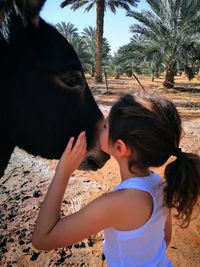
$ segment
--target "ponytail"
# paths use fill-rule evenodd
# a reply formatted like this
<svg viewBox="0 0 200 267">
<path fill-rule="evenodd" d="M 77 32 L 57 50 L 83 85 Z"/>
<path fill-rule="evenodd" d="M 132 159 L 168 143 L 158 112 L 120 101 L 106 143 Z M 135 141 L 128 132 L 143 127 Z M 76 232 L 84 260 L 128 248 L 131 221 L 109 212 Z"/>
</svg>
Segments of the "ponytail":
<svg viewBox="0 0 200 267">
<path fill-rule="evenodd" d="M 187 228 L 190 222 L 193 209 L 196 203 L 197 204 L 200 193 L 200 156 L 190 153 L 184 153 L 179 149 L 176 160 L 167 165 L 165 170 L 166 186 L 164 190 L 166 194 L 166 205 L 170 208 L 175 208 L 177 212 L 176 217 L 181 220 L 181 228 Z"/>
</svg>

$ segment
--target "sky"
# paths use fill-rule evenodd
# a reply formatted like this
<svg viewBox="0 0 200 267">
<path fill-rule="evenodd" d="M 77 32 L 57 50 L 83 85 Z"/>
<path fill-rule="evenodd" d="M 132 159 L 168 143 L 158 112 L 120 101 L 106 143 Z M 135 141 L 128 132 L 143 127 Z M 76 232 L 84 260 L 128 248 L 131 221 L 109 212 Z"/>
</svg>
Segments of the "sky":
<svg viewBox="0 0 200 267">
<path fill-rule="evenodd" d="M 88 13 L 84 13 L 84 8 L 81 8 L 74 12 L 70 9 L 70 5 L 62 9 L 60 7 L 61 0 L 56 0 L 50 1 L 50 0 L 46 2 L 40 15 L 46 21 L 54 25 L 62 21 L 66 23 L 70 22 L 78 28 L 78 32 L 81 33 L 84 28 L 89 26 L 96 27 L 96 15 L 95 8 L 90 10 Z M 106 37 L 111 47 L 111 52 L 112 56 L 117 51 L 119 47 L 129 42 L 131 37 L 131 33 L 129 31 L 129 26 L 137 21 L 132 18 L 126 17 L 126 12 L 118 7 L 116 14 L 111 13 L 110 10 L 106 11 L 104 22 L 104 37 Z M 148 10 L 148 5 L 145 0 L 140 0 L 140 1 L 136 10 Z"/>
</svg>

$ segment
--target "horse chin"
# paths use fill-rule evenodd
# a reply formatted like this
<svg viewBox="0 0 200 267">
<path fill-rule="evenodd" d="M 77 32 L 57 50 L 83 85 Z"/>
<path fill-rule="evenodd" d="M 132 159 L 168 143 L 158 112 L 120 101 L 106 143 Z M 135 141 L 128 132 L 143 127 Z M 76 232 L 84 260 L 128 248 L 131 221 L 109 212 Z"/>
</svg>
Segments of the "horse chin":
<svg viewBox="0 0 200 267">
<path fill-rule="evenodd" d="M 84 170 L 84 171 L 88 170 L 92 170 L 95 171 L 103 167 L 108 160 L 109 160 L 110 156 L 104 152 L 102 151 L 101 151 L 96 155 L 90 155 L 86 156 L 85 160 L 82 162 L 79 168 L 80 170 Z"/>
</svg>

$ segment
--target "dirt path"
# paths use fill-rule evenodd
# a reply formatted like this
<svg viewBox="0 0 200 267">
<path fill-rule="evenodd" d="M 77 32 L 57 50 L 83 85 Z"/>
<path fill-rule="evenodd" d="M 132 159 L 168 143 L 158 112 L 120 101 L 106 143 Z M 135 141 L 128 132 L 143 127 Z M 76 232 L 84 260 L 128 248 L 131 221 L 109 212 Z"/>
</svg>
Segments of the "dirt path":
<svg viewBox="0 0 200 267">
<path fill-rule="evenodd" d="M 101 245 L 103 239 L 101 233 L 91 237 L 69 248 L 60 249 L 49 252 L 40 252 L 34 249 L 31 245 L 31 235 L 39 207 L 42 201 L 48 186 L 52 178 L 57 161 L 51 161 L 30 155 L 17 148 L 13 154 L 10 163 L 2 180 L 5 183 L 0 185 L 0 266 L 35 267 L 58 266 L 81 266 L 100 267 L 102 262 L 101 259 Z M 200 154 L 200 83 L 194 81 L 191 83 L 180 78 L 177 81 L 177 86 L 181 87 L 187 85 L 188 88 L 193 88 L 193 94 L 186 90 L 184 92 L 181 88 L 167 92 L 162 87 L 162 80 L 158 80 L 151 85 L 149 79 L 140 77 L 143 84 L 147 90 L 158 93 L 174 100 L 182 116 L 185 134 L 182 140 L 182 148 L 186 151 L 192 151 Z M 119 182 L 119 175 L 116 163 L 111 159 L 102 169 L 97 172 L 87 171 L 89 172 L 76 171 L 70 181 L 70 186 L 64 201 L 62 209 L 63 214 L 69 214 L 79 209 L 89 201 L 104 192 L 108 191 Z M 175 267 L 200 267 L 200 221 L 197 217 L 191 224 L 189 228 L 183 230 L 177 224 L 176 218 L 173 221 L 173 236 L 172 241 L 168 250 L 168 254 Z M 90 82 L 96 99 L 105 115 L 107 115 L 112 104 L 122 93 L 129 93 L 139 89 L 138 83 L 128 78 L 119 80 L 109 80 L 109 84 L 112 94 L 107 95 L 105 89 Z M 163 173 L 161 168 L 158 172 Z"/>
</svg>

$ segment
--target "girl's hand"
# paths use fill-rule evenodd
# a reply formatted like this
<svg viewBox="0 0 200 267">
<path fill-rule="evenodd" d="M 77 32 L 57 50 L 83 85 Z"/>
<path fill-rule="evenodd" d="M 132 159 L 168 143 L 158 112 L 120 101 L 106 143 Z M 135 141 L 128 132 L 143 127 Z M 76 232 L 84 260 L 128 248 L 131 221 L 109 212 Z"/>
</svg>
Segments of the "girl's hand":
<svg viewBox="0 0 200 267">
<path fill-rule="evenodd" d="M 81 132 L 78 137 L 76 142 L 74 146 L 73 145 L 74 141 L 74 137 L 71 137 L 63 154 L 57 166 L 56 171 L 56 176 L 61 176 L 68 177 L 79 167 L 81 163 L 84 159 L 87 151 L 87 144 L 86 139 L 85 132 Z"/>
</svg>

